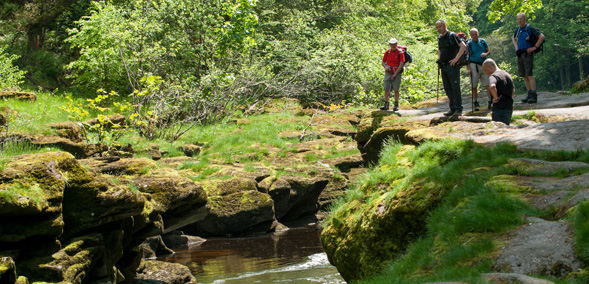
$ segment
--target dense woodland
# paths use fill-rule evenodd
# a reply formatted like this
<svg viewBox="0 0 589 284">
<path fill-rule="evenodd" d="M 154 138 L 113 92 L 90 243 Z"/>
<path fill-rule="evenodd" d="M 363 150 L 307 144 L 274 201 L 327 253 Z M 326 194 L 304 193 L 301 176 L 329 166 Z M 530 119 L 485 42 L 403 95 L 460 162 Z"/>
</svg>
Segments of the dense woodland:
<svg viewBox="0 0 589 284">
<path fill-rule="evenodd" d="M 224 113 L 245 105 L 250 106 L 272 96 L 298 97 L 303 101 L 319 101 L 336 104 L 349 103 L 374 107 L 382 97 L 382 68 L 380 62 L 389 38 L 394 37 L 408 47 L 414 58 L 404 73 L 401 93 L 404 104 L 436 96 L 437 80 L 437 34 L 434 21 L 445 18 L 451 31 L 467 33 L 471 27 L 477 27 L 488 42 L 494 59 L 514 76 L 517 68 L 511 37 L 517 24 L 515 16 L 517 12 L 527 12 L 529 23 L 539 28 L 547 37 L 543 53 L 536 55 L 535 72 L 539 91 L 569 90 L 574 82 L 585 78 L 589 70 L 589 0 L 535 0 L 531 1 L 481 0 L 289 0 L 220 0 L 204 1 L 182 0 L 1 0 L 0 46 L 0 88 L 43 90 L 59 94 L 64 92 L 73 98 L 97 98 L 132 102 L 133 111 L 145 119 L 156 117 L 165 124 L 192 123 L 215 120 Z M 468 80 L 463 79 L 463 92 L 468 93 Z M 523 80 L 518 78 L 518 92 L 523 91 Z"/>
</svg>

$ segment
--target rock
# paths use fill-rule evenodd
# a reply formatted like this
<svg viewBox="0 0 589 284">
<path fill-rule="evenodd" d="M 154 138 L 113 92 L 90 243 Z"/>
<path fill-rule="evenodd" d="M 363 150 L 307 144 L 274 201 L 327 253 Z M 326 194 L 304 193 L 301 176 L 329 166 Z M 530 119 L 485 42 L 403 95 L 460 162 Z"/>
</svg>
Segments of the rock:
<svg viewBox="0 0 589 284">
<path fill-rule="evenodd" d="M 161 236 L 162 240 L 167 247 L 171 249 L 175 249 L 181 247 L 195 245 L 199 245 L 207 240 L 196 236 L 184 235 L 183 231 L 173 231 L 169 233 Z"/>
<path fill-rule="evenodd" d="M 322 162 L 328 165 L 338 168 L 340 171 L 345 172 L 349 172 L 351 168 L 357 168 L 363 165 L 364 161 L 361 154 L 358 154 L 354 155 L 340 157 L 327 159 L 322 160 Z"/>
<path fill-rule="evenodd" d="M 186 144 L 182 146 L 181 149 L 184 153 L 186 156 L 191 157 L 198 156 L 200 153 L 202 149 L 202 147 L 197 145 L 190 144 Z"/>
<path fill-rule="evenodd" d="M 292 220 L 306 214 L 314 214 L 318 208 L 318 198 L 329 182 L 329 180 L 322 178 L 307 178 L 296 176 L 286 176 L 282 175 L 272 185 L 269 190 L 270 195 L 274 201 L 274 205 L 276 213 L 276 217 L 279 221 L 284 220 Z"/>
<path fill-rule="evenodd" d="M 63 122 L 61 123 L 56 123 L 48 125 L 52 128 L 56 129 L 59 136 L 70 140 L 77 143 L 82 142 L 84 137 L 83 133 L 84 131 L 83 127 L 79 124 L 74 122 Z"/>
<path fill-rule="evenodd" d="M 147 260 L 142 262 L 137 275 L 133 284 L 157 284 L 155 283 L 175 284 L 196 283 L 196 280 L 191 273 L 189 268 L 178 263 L 171 263 L 153 260 Z"/>
<path fill-rule="evenodd" d="M 16 269 L 15 263 L 11 257 L 0 257 L 0 283 L 5 284 L 10 284 L 15 283 L 17 278 Z"/>
<path fill-rule="evenodd" d="M 161 214 L 164 224 L 164 233 L 172 231 L 203 219 L 207 214 L 207 209 L 204 207 L 207 202 L 207 196 L 203 188 L 190 180 L 179 175 L 176 171 L 169 169 L 158 169 L 147 175 L 135 177 L 132 184 L 136 185 L 139 191 L 150 194 L 151 200 L 150 199 L 152 213 L 157 213 Z"/>
<path fill-rule="evenodd" d="M 321 242 L 330 261 L 338 270 L 344 279 L 349 282 L 354 280 L 372 276 L 376 273 L 379 273 L 386 262 L 393 259 L 404 251 L 409 243 L 413 242 L 424 230 L 427 213 L 445 196 L 446 192 L 442 186 L 432 184 L 420 185 L 414 184 L 401 189 L 387 202 L 376 204 L 362 216 L 353 218 L 361 221 L 355 221 L 351 218 L 342 219 L 332 218 L 330 222 L 326 224 L 321 235 Z M 361 201 L 355 200 L 348 204 L 346 208 L 354 208 L 361 206 Z"/>
<path fill-rule="evenodd" d="M 554 282 L 549 281 L 515 273 L 487 273 L 483 275 L 485 280 L 489 281 L 494 284 L 512 284 L 510 283 L 517 284 L 554 284 Z"/>
<path fill-rule="evenodd" d="M 0 100 L 5 99 L 10 99 L 27 100 L 33 102 L 35 102 L 37 98 L 37 95 L 33 93 L 29 92 L 8 91 L 0 91 Z"/>
<path fill-rule="evenodd" d="M 71 153 L 73 155 L 77 158 L 83 158 L 87 156 L 87 150 L 88 146 L 84 143 L 78 143 L 68 139 L 56 136 L 41 136 L 37 137 L 31 141 L 31 144 L 41 147 L 55 147 L 67 152 Z"/>
<path fill-rule="evenodd" d="M 536 218 L 528 218 L 529 224 L 521 227 L 512 233 L 510 238 L 507 244 L 499 254 L 495 263 L 495 270 L 501 272 L 509 272 L 527 275 L 542 275 L 562 277 L 572 272 L 576 272 L 581 266 L 581 262 L 575 257 L 572 234 L 571 230 L 565 221 L 547 221 Z"/>
<path fill-rule="evenodd" d="M 559 162 L 550 162 L 541 160 L 531 159 L 509 159 L 508 166 L 514 167 L 520 169 L 524 169 L 524 173 L 525 172 L 532 174 L 541 174 L 545 175 L 552 174 L 560 170 L 565 171 L 565 173 L 570 174 L 572 171 L 582 169 L 589 169 L 589 164 L 580 162 L 573 162 L 569 161 Z"/>
<path fill-rule="evenodd" d="M 142 246 L 144 254 L 143 253 L 143 258 L 148 259 L 157 257 L 162 256 L 174 254 L 173 250 L 167 247 L 167 246 L 163 241 L 161 236 L 154 236 L 146 239 L 141 246 Z"/>
<path fill-rule="evenodd" d="M 203 186 L 207 192 L 209 202 L 207 206 L 210 210 L 209 214 L 201 221 L 195 223 L 182 228 L 181 230 L 191 235 L 205 236 L 210 235 L 214 236 L 239 235 L 259 224 L 265 223 L 269 225 L 266 231 L 270 231 L 272 222 L 274 219 L 274 203 L 270 195 L 258 191 L 256 181 L 252 179 L 240 178 L 234 178 L 223 181 L 209 181 L 203 184 Z"/>
<path fill-rule="evenodd" d="M 88 159 L 80 160 L 80 162 L 90 168 L 90 170 L 98 172 L 103 174 L 114 175 L 138 175 L 147 174 L 151 170 L 157 168 L 156 164 L 151 160 L 144 158 L 125 158 L 121 159 L 112 160 L 98 159 Z"/>
<path fill-rule="evenodd" d="M 380 128 L 375 132 L 372 135 L 369 140 L 364 146 L 359 148 L 362 153 L 362 157 L 366 164 L 377 164 L 379 159 L 380 153 L 384 145 L 385 141 L 391 140 L 395 140 L 400 141 L 405 144 L 414 144 L 412 140 L 407 139 L 406 135 L 414 128 L 410 125 L 406 127 L 384 127 Z"/>
</svg>

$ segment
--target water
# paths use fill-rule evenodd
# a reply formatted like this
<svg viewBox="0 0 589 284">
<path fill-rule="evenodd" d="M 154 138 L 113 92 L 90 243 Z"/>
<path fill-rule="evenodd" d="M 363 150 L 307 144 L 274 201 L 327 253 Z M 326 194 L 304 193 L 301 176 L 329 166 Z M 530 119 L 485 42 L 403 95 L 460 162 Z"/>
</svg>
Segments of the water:
<svg viewBox="0 0 589 284">
<path fill-rule="evenodd" d="M 257 237 L 239 238 L 219 238 L 209 239 L 203 244 L 176 251 L 174 255 L 158 259 L 164 261 L 180 263 L 190 268 L 198 283 L 230 284 L 235 283 L 284 283 L 301 284 L 305 283 L 340 284 L 346 283 L 340 276 L 335 267 L 330 265 L 320 243 L 321 228 L 317 226 L 305 226 L 274 234 Z"/>
</svg>

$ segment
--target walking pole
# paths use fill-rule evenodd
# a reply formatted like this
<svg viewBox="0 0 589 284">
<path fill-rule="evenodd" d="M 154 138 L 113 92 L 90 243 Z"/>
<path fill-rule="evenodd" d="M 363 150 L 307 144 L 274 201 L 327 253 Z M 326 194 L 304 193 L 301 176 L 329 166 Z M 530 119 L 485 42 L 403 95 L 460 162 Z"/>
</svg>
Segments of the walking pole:
<svg viewBox="0 0 589 284">
<path fill-rule="evenodd" d="M 473 84 L 472 75 L 472 71 L 471 69 L 471 73 L 469 77 L 470 78 L 471 94 L 471 112 L 475 113 L 474 112 L 474 94 L 472 94 Z M 474 67 L 477 68 L 477 73 L 478 71 L 478 67 Z"/>
</svg>

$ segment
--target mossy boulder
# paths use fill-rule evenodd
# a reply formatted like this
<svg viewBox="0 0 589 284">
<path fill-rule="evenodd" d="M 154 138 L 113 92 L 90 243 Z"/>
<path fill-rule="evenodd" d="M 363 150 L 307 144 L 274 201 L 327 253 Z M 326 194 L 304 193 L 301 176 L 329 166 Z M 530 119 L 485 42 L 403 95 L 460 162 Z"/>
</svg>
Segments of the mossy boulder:
<svg viewBox="0 0 589 284">
<path fill-rule="evenodd" d="M 76 173 L 80 169 L 72 155 L 65 152 L 47 152 L 49 153 L 22 155 L 6 165 L 7 170 L 3 173 L 4 179 L 0 181 L 0 230 L 0 243 L 15 243 L 34 238 L 52 239 L 62 234 L 64 225 L 62 214 L 62 202 L 66 185 L 75 177 Z"/>
<path fill-rule="evenodd" d="M 396 126 L 382 127 L 375 131 L 365 145 L 361 146 L 359 144 L 359 148 L 362 154 L 362 158 L 366 164 L 375 164 L 378 162 L 380 154 L 385 142 L 388 140 L 394 140 L 399 141 L 404 144 L 414 144 L 414 142 L 405 135 L 413 130 L 418 128 L 410 124 L 403 126 Z"/>
<path fill-rule="evenodd" d="M 425 226 L 425 220 L 430 210 L 434 209 L 446 192 L 444 188 L 434 184 L 422 184 L 416 183 L 397 192 L 390 198 L 383 197 L 372 204 L 365 204 L 358 200 L 346 204 L 347 211 L 332 217 L 323 230 L 321 237 L 321 241 L 331 263 L 336 266 L 341 275 L 346 281 L 350 281 L 372 276 L 379 273 L 386 262 L 400 255 L 410 243 L 423 233 Z"/>
<path fill-rule="evenodd" d="M 35 102 L 37 98 L 37 95 L 31 92 L 11 91 L 0 91 L 0 99 L 10 99 L 27 100 L 33 102 Z"/>
<path fill-rule="evenodd" d="M 17 278 L 16 269 L 15 263 L 11 257 L 0 257 L 0 283 L 4 283 L 9 284 L 15 283 Z"/>
<path fill-rule="evenodd" d="M 136 177 L 132 180 L 132 184 L 141 192 L 149 195 L 150 211 L 161 214 L 164 224 L 164 233 L 168 232 L 195 222 L 204 218 L 207 213 L 205 206 L 207 202 L 207 197 L 205 192 L 201 186 L 186 178 L 181 176 L 177 171 L 165 168 L 152 171 L 150 174 Z"/>
<path fill-rule="evenodd" d="M 150 284 L 154 283 L 171 284 L 175 284 L 196 283 L 196 279 L 191 273 L 189 268 L 179 263 L 172 263 L 154 260 L 144 260 L 141 265 L 134 283 L 139 284 Z"/>
<path fill-rule="evenodd" d="M 211 211 L 203 220 L 182 229 L 185 233 L 196 235 L 239 235 L 245 233 L 250 229 L 261 224 L 267 224 L 266 230 L 270 230 L 274 220 L 274 203 L 270 195 L 260 192 L 257 188 L 257 183 L 254 179 L 240 178 L 234 178 L 229 180 L 219 181 L 208 181 L 203 185 L 208 195 L 208 207 Z"/>
<path fill-rule="evenodd" d="M 269 189 L 269 195 L 273 198 L 276 214 L 276 218 L 280 220 L 292 220 L 304 215 L 313 214 L 318 210 L 318 198 L 326 187 L 329 182 L 327 178 L 321 177 L 307 178 L 309 177 L 283 175 L 273 182 Z"/>
</svg>

